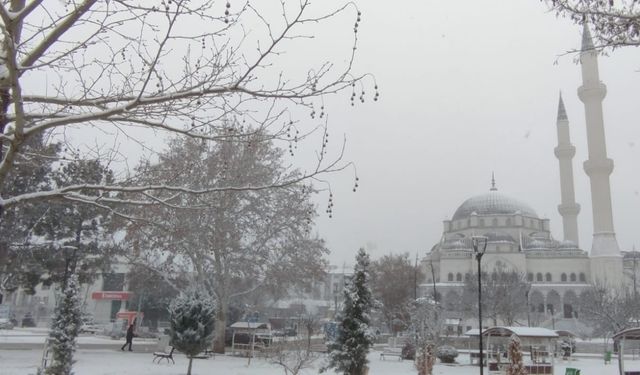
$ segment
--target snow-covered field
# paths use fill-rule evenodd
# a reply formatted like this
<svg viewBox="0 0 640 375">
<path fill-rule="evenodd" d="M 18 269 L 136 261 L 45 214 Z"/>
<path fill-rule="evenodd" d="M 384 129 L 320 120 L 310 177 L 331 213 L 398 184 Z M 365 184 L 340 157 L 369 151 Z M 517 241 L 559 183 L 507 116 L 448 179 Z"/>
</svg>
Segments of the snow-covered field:
<svg viewBox="0 0 640 375">
<path fill-rule="evenodd" d="M 176 364 L 153 364 L 151 353 L 122 352 L 118 350 L 79 350 L 74 372 L 78 375 L 177 375 L 186 373 L 187 359 L 181 355 L 175 355 Z M 194 360 L 193 373 L 198 375 L 213 374 L 238 375 L 283 375 L 284 371 L 279 367 L 271 364 L 261 358 L 252 359 L 251 364 L 247 365 L 247 359 L 243 358 L 227 356 L 216 356 L 215 358 Z M 35 374 L 42 352 L 38 350 L 0 350 L 0 375 L 24 375 Z M 605 366 L 601 358 L 578 358 L 569 363 L 558 363 L 554 374 L 564 375 L 566 366 L 581 369 L 581 375 L 618 375 L 617 362 Z M 373 351 L 370 356 L 370 375 L 401 375 L 417 373 L 411 361 L 379 360 L 379 352 Z M 435 369 L 434 374 L 441 375 L 469 375 L 478 373 L 478 368 L 463 364 L 447 366 L 438 364 Z M 640 369 L 640 361 L 627 362 L 627 369 Z M 317 374 L 318 361 L 315 369 L 307 369 L 304 374 Z M 461 354 L 460 362 L 466 362 L 466 356 Z"/>
</svg>

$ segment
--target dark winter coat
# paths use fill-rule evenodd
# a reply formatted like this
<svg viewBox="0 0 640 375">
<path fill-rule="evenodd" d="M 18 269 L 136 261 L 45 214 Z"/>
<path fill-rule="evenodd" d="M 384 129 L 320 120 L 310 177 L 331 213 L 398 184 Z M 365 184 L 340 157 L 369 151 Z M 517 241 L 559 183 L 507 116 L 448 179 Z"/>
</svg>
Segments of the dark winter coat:
<svg viewBox="0 0 640 375">
<path fill-rule="evenodd" d="M 133 325 L 130 325 L 128 329 L 127 328 L 126 336 L 126 340 L 128 341 L 132 341 L 133 337 L 135 336 L 134 334 L 134 330 Z"/>
</svg>

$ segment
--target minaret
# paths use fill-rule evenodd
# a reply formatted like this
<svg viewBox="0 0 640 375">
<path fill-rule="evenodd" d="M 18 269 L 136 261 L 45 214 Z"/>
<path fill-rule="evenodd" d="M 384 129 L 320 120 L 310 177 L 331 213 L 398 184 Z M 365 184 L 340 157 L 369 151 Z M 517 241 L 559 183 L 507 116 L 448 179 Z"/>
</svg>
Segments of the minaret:
<svg viewBox="0 0 640 375">
<path fill-rule="evenodd" d="M 580 211 L 580 205 L 575 202 L 574 178 L 572 160 L 575 155 L 575 148 L 570 141 L 570 137 L 569 122 L 561 95 L 560 93 L 558 108 L 557 123 L 558 145 L 554 150 L 555 154 L 559 161 L 560 175 L 561 199 L 561 203 L 558 207 L 558 211 L 562 217 L 564 238 L 573 242 L 577 245 L 579 244 L 577 217 Z"/>
<path fill-rule="evenodd" d="M 584 163 L 584 169 L 590 180 L 594 231 L 590 257 L 599 259 L 592 259 L 592 279 L 609 284 L 617 284 L 621 283 L 622 261 L 620 250 L 615 235 L 613 224 L 610 184 L 609 177 L 613 170 L 613 161 L 607 157 L 602 104 L 603 99 L 606 95 L 606 86 L 600 81 L 598 69 L 597 52 L 594 47 L 588 27 L 585 22 L 583 30 L 582 47 L 580 57 L 583 85 L 578 88 L 578 96 L 584 104 L 588 147 L 588 159 Z"/>
</svg>

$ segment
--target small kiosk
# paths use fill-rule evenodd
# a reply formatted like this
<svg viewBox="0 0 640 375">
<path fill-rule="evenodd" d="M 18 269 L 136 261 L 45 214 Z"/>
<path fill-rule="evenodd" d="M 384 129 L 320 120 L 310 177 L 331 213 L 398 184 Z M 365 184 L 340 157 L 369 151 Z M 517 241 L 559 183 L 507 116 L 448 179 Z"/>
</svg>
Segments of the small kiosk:
<svg viewBox="0 0 640 375">
<path fill-rule="evenodd" d="M 613 339 L 616 344 L 617 342 L 618 352 L 618 357 L 619 375 L 640 375 L 640 365 L 635 361 L 634 365 L 634 369 L 627 369 L 625 366 L 625 361 L 624 354 L 625 346 L 634 345 L 636 347 L 640 347 L 640 328 L 636 327 L 637 328 L 632 328 L 626 329 L 614 334 Z"/>
<path fill-rule="evenodd" d="M 506 366 L 509 362 L 508 353 L 509 340 L 512 335 L 516 335 L 520 339 L 524 355 L 528 350 L 529 354 L 528 362 L 526 359 L 524 364 L 528 374 L 532 375 L 543 374 L 554 374 L 554 357 L 553 353 L 556 341 L 559 337 L 557 333 L 549 329 L 536 327 L 502 327 L 498 326 L 489 328 L 483 331 L 484 342 L 486 343 L 485 354 L 486 358 L 485 363 L 490 374 L 504 374 L 506 370 Z M 472 337 L 478 337 L 478 329 L 467 331 L 466 335 Z"/>
<path fill-rule="evenodd" d="M 234 322 L 229 328 L 233 331 L 232 340 L 232 354 L 240 353 L 248 356 L 253 357 L 256 349 L 261 350 L 271 345 L 272 337 L 270 323 L 250 322 Z"/>
</svg>

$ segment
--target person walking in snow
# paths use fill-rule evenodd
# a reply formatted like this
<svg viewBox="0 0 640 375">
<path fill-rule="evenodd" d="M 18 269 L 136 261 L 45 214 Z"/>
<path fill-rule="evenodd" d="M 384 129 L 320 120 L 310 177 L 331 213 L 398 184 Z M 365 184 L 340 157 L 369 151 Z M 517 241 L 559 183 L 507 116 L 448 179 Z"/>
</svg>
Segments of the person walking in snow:
<svg viewBox="0 0 640 375">
<path fill-rule="evenodd" d="M 129 348 L 128 351 L 132 351 L 132 340 L 135 335 L 134 334 L 134 325 L 132 324 L 131 323 L 128 329 L 127 328 L 126 336 L 126 340 L 125 344 L 121 347 L 121 350 L 124 351 L 124 349 L 128 344 Z"/>
</svg>

